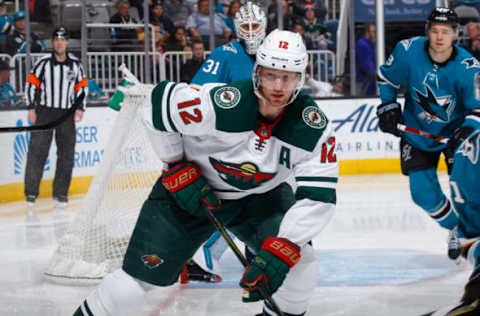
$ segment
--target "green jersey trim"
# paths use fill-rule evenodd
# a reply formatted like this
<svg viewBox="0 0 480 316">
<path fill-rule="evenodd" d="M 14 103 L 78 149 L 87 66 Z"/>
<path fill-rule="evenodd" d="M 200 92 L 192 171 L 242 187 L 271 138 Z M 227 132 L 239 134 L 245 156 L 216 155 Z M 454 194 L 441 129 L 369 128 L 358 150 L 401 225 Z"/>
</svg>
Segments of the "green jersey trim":
<svg viewBox="0 0 480 316">
<path fill-rule="evenodd" d="M 170 83 L 170 81 L 166 80 L 160 83 L 153 89 L 151 98 L 152 108 L 152 119 L 154 127 L 160 131 L 164 131 L 171 132 L 171 131 L 178 132 L 174 123 L 171 117 L 170 110 L 170 100 L 171 94 L 177 84 L 171 84 L 167 94 L 166 102 L 166 112 L 167 118 L 163 117 L 162 105 L 164 98 L 165 90 Z M 167 120 L 172 130 L 170 130 L 165 126 L 164 122 L 165 118 Z"/>
<path fill-rule="evenodd" d="M 322 182 L 331 182 L 336 183 L 338 182 L 338 178 L 336 177 L 297 177 L 295 178 L 297 182 L 303 181 Z"/>
<path fill-rule="evenodd" d="M 326 203 L 336 204 L 336 190 L 332 188 L 324 188 L 305 186 L 301 186 L 297 188 L 295 196 L 296 200 L 307 199 L 318 201 Z"/>
<path fill-rule="evenodd" d="M 167 99 L 167 110 L 166 108 L 167 118 L 169 123 L 174 132 L 178 133 L 178 131 L 175 125 L 171 116 L 171 104 L 170 99 L 171 101 L 171 95 L 174 89 L 177 84 L 173 84 L 170 88 L 168 92 Z"/>
</svg>

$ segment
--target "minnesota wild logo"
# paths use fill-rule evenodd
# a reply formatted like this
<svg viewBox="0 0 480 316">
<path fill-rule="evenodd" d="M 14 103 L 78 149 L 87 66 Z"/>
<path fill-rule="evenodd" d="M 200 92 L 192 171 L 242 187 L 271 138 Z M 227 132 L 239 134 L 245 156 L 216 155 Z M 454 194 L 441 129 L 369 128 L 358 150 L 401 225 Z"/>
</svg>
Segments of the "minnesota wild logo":
<svg viewBox="0 0 480 316">
<path fill-rule="evenodd" d="M 215 92 L 214 96 L 214 100 L 217 105 L 221 108 L 226 109 L 230 109 L 234 107 L 239 104 L 241 94 L 238 88 L 232 87 L 227 86 L 225 87 L 220 88 Z"/>
<path fill-rule="evenodd" d="M 145 266 L 146 266 L 150 269 L 156 268 L 157 267 L 164 262 L 164 260 L 156 255 L 157 254 L 153 254 L 149 255 L 145 255 L 141 258 Z"/>
<path fill-rule="evenodd" d="M 213 158 L 209 157 L 209 160 L 212 166 L 218 173 L 221 179 L 227 183 L 241 190 L 247 190 L 255 188 L 272 179 L 275 177 L 276 173 L 265 173 L 260 171 L 256 164 L 251 162 L 233 163 L 226 162 L 217 160 Z"/>
</svg>

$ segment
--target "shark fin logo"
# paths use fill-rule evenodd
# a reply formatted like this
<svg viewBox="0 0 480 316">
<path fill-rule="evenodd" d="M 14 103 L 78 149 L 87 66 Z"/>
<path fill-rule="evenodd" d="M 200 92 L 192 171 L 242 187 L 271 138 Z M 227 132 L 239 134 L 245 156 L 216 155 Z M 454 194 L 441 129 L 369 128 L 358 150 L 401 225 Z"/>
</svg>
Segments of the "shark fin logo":
<svg viewBox="0 0 480 316">
<path fill-rule="evenodd" d="M 276 173 L 265 173 L 260 171 L 256 164 L 250 162 L 232 163 L 220 161 L 210 157 L 209 160 L 212 166 L 217 172 L 221 179 L 227 183 L 241 190 L 249 190 L 260 186 L 275 177 Z"/>
<path fill-rule="evenodd" d="M 153 269 L 157 267 L 165 261 L 157 255 L 156 254 L 152 254 L 150 255 L 145 255 L 141 258 L 145 266 L 149 268 L 149 269 Z"/>
<path fill-rule="evenodd" d="M 29 144 L 30 140 L 30 133 L 29 132 L 25 133 L 20 133 L 16 135 L 14 139 L 13 150 L 13 162 L 14 166 L 13 170 L 15 175 L 20 175 L 25 169 Z M 50 170 L 50 159 L 47 158 L 45 164 L 44 171 Z M 22 120 L 17 120 L 16 126 L 20 127 L 24 126 Z"/>
<path fill-rule="evenodd" d="M 457 153 L 461 154 L 468 158 L 471 162 L 473 164 L 477 164 L 478 160 L 479 160 L 480 150 L 480 131 L 476 131 L 463 142 L 457 151 Z"/>
<path fill-rule="evenodd" d="M 451 95 L 441 96 L 437 96 L 433 91 L 429 84 L 426 81 L 430 78 L 428 73 L 425 79 L 424 86 L 427 93 L 424 94 L 415 88 L 415 93 L 417 97 L 416 102 L 421 107 L 423 111 L 420 115 L 421 118 L 425 118 L 430 124 L 431 121 L 444 122 L 448 122 L 456 104 L 455 99 Z M 436 81 L 436 76 L 432 80 Z"/>
</svg>

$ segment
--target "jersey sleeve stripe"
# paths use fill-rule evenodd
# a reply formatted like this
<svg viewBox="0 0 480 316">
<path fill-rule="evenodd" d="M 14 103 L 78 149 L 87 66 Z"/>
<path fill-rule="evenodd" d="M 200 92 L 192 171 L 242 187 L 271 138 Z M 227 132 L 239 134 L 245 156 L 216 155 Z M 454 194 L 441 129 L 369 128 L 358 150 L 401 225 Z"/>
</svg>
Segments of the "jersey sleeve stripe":
<svg viewBox="0 0 480 316">
<path fill-rule="evenodd" d="M 27 78 L 27 82 L 32 84 L 36 86 L 36 88 L 40 88 L 41 83 L 40 82 L 40 81 L 34 74 L 30 73 Z"/>
<path fill-rule="evenodd" d="M 307 181 L 309 182 L 303 181 L 297 181 L 297 186 L 308 186 L 312 187 L 329 188 L 334 188 L 336 187 L 336 183 L 328 182 L 313 182 Z"/>
<path fill-rule="evenodd" d="M 382 70 L 380 69 L 377 74 L 378 76 L 378 84 L 387 84 L 397 89 L 401 88 L 400 87 L 400 85 L 396 85 L 390 81 L 382 74 Z"/>
<path fill-rule="evenodd" d="M 303 177 L 297 177 L 295 178 L 297 182 L 307 181 L 322 182 L 332 182 L 336 183 L 338 182 L 338 178 L 336 177 L 305 177 L 301 176 Z"/>
<path fill-rule="evenodd" d="M 296 200 L 308 199 L 322 202 L 327 203 L 336 204 L 336 190 L 333 188 L 322 188 L 310 186 L 298 186 L 295 196 Z"/>
<path fill-rule="evenodd" d="M 76 93 L 81 89 L 88 86 L 88 82 L 86 78 L 84 78 L 74 86 L 74 92 Z"/>
<path fill-rule="evenodd" d="M 171 116 L 171 104 L 170 99 L 171 101 L 171 95 L 174 89 L 177 84 L 172 83 L 169 90 L 165 100 L 162 101 L 162 104 L 166 104 L 166 107 L 161 110 L 164 112 L 166 112 L 164 117 L 163 119 L 165 123 L 165 117 L 167 117 L 168 121 L 168 126 L 169 124 L 171 130 L 168 131 L 178 132 L 178 129 L 177 129 Z M 165 98 L 165 93 L 164 96 Z"/>
<path fill-rule="evenodd" d="M 166 102 L 170 96 L 174 86 L 174 83 L 167 81 L 163 81 L 156 86 L 152 92 L 151 100 L 152 106 L 152 118 L 153 126 L 157 129 L 161 131 L 173 132 L 173 131 L 177 132 L 171 125 L 168 118 L 170 114 L 167 107 L 170 102 Z M 163 106 L 166 104 L 167 106 Z"/>
</svg>

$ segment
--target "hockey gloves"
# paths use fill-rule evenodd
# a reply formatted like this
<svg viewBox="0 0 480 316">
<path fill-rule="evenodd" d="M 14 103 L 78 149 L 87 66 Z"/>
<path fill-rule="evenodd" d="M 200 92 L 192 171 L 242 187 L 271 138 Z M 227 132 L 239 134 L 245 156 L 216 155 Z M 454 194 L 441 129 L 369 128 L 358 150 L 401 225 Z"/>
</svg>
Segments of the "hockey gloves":
<svg viewBox="0 0 480 316">
<path fill-rule="evenodd" d="M 395 103 L 388 103 L 380 104 L 377 108 L 377 114 L 379 121 L 379 126 L 381 131 L 392 134 L 398 137 L 402 136 L 400 132 L 397 127 L 397 124 L 403 123 L 403 119 L 402 114 L 401 107 L 399 103 L 393 102 Z"/>
<path fill-rule="evenodd" d="M 216 197 L 213 190 L 207 182 L 201 171 L 197 165 L 191 162 L 180 162 L 162 173 L 161 180 L 163 185 L 171 194 L 171 195 L 180 207 L 192 215 L 197 216 L 203 216 L 207 215 L 203 208 L 204 205 L 212 209 L 216 209 L 220 207 L 220 201 Z"/>
<path fill-rule="evenodd" d="M 242 299 L 243 302 L 255 302 L 263 299 L 259 291 L 259 287 L 263 287 L 267 293 L 271 295 L 276 292 L 283 282 L 288 272 L 301 258 L 299 246 L 285 238 L 281 238 L 267 237 L 262 245 L 260 250 L 247 267 L 240 282 L 240 286 L 245 289 Z"/>
<path fill-rule="evenodd" d="M 473 131 L 473 127 L 467 126 L 463 126 L 454 130 L 452 137 L 449 140 L 447 144 L 447 150 L 452 153 L 452 158 L 456 150 L 465 139 L 468 138 Z"/>
</svg>

